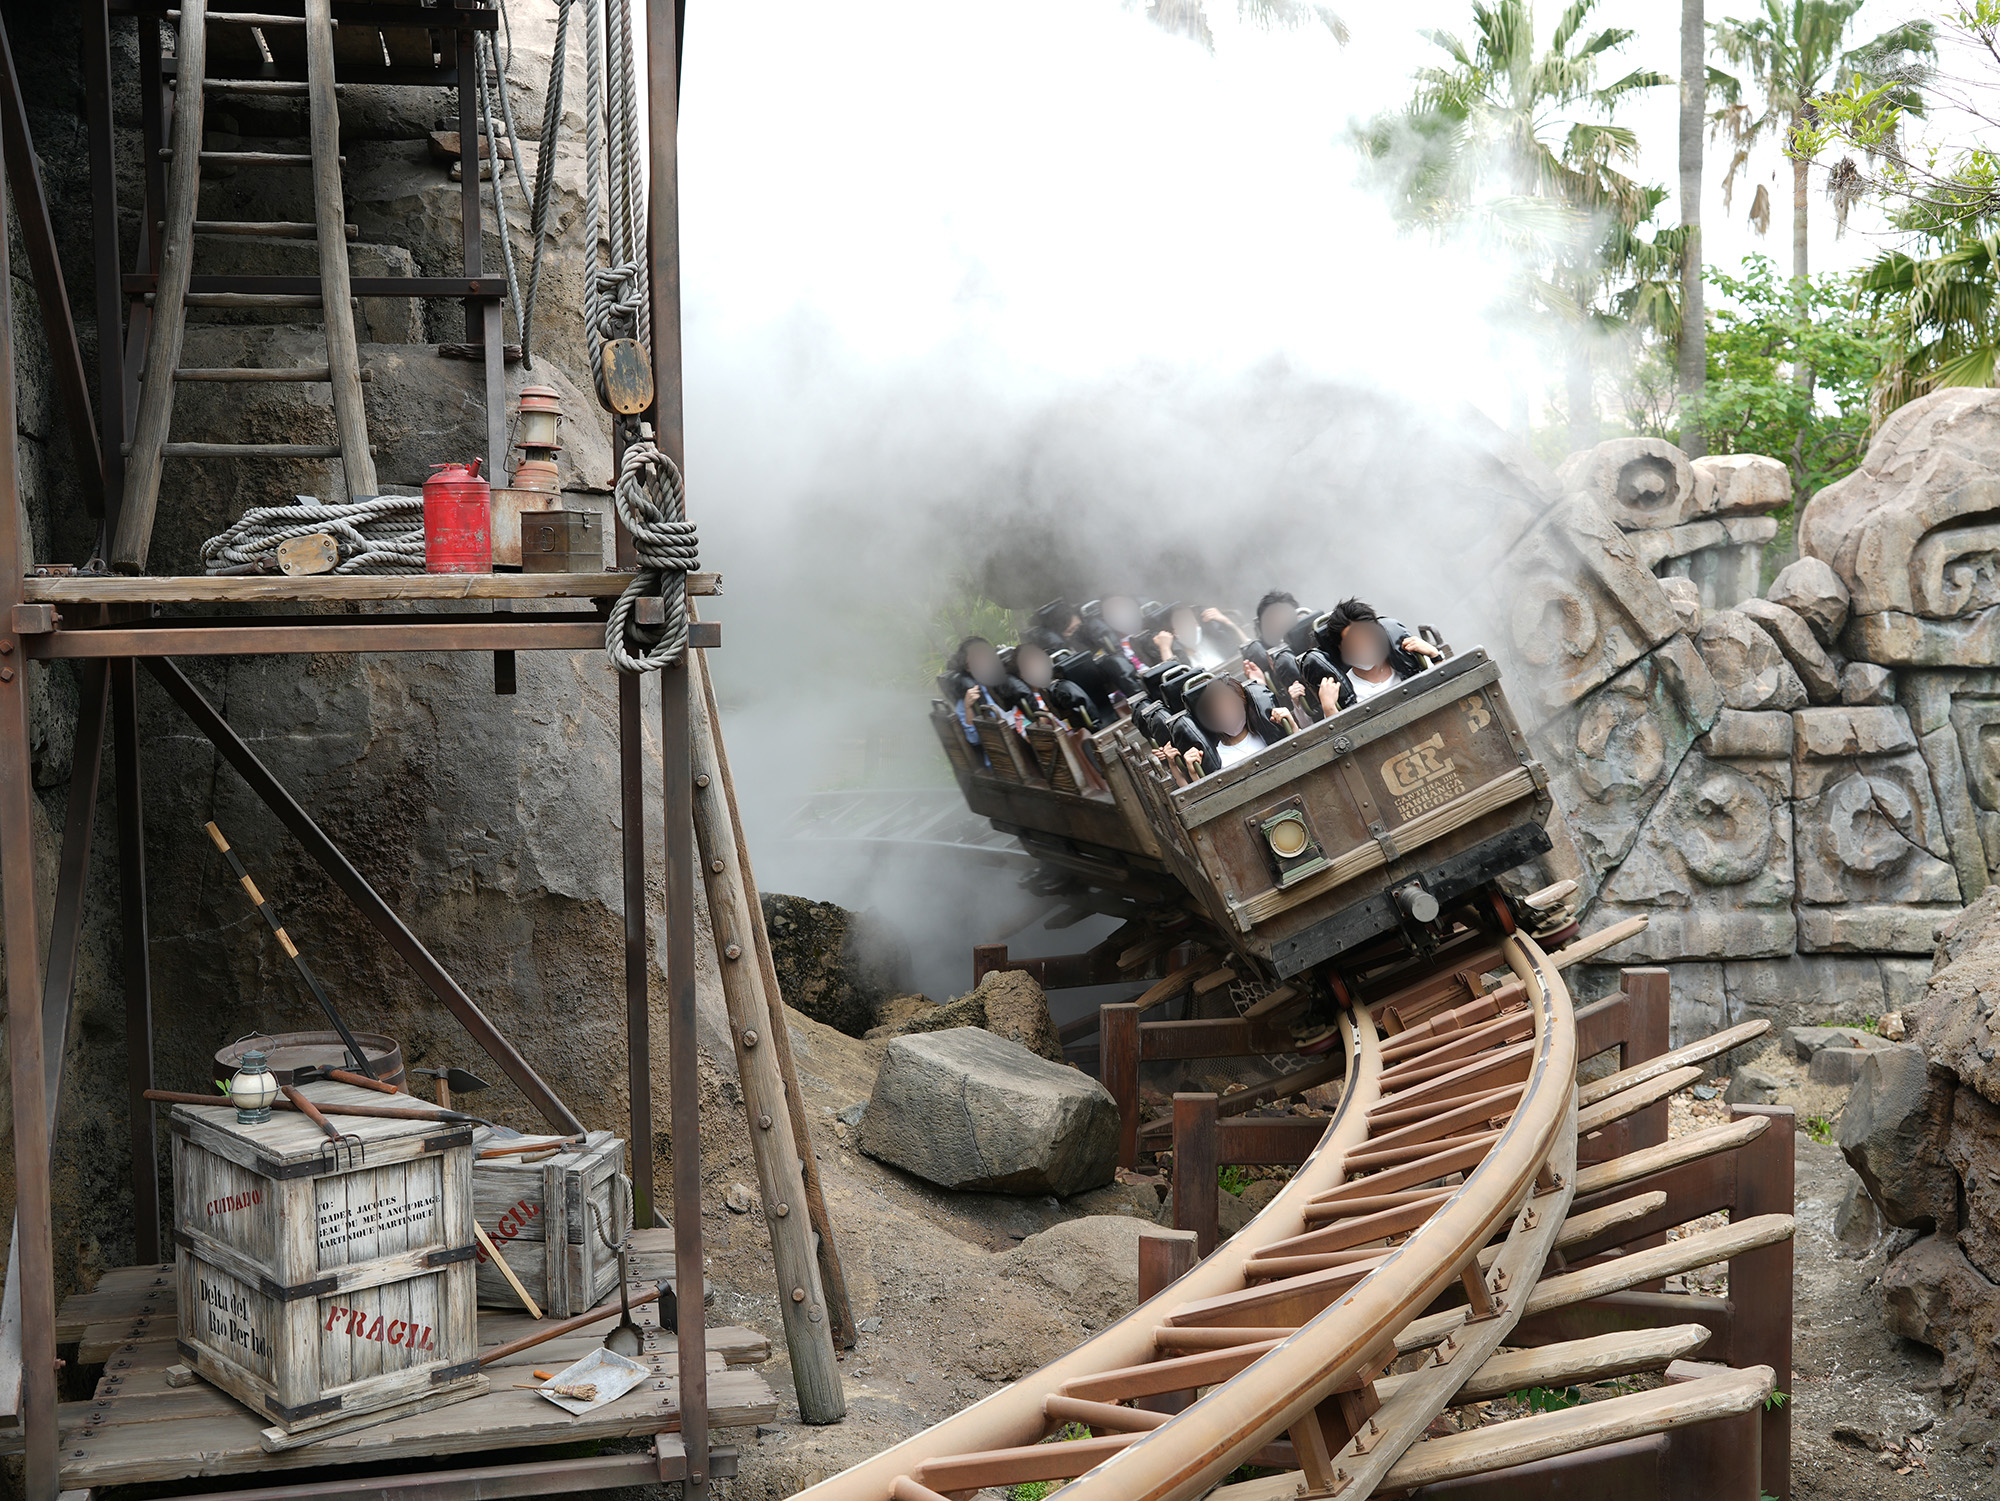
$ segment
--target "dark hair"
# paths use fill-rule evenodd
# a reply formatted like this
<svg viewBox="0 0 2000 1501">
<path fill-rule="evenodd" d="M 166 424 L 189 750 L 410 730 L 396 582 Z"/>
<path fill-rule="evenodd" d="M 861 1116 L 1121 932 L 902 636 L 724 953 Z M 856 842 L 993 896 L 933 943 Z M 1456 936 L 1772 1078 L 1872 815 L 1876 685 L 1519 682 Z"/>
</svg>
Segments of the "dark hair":
<svg viewBox="0 0 2000 1501">
<path fill-rule="evenodd" d="M 1352 624 L 1379 621 L 1379 616 L 1373 607 L 1358 599 L 1351 598 L 1341 602 L 1332 613 L 1335 617 L 1335 634 Z"/>
<path fill-rule="evenodd" d="M 1260 622 L 1265 611 L 1272 606 L 1282 604 L 1298 608 L 1298 602 L 1295 596 L 1288 592 L 1275 590 L 1265 593 L 1258 603 L 1254 617 Z"/>
<path fill-rule="evenodd" d="M 963 639 L 946 663 L 944 670 L 946 674 L 967 674 L 969 650 L 976 644 L 992 645 L 989 639 L 982 636 L 974 635 Z"/>
</svg>

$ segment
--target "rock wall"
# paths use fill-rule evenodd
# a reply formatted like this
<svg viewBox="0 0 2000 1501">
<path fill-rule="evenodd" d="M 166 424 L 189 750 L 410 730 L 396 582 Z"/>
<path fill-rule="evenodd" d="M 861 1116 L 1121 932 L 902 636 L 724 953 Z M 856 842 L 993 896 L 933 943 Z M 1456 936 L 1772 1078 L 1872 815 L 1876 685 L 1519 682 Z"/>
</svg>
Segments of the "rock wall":
<svg viewBox="0 0 2000 1501">
<path fill-rule="evenodd" d="M 2000 862 L 2000 447 L 2000 392 L 1950 389 L 1911 404 L 1882 427 L 1858 471 L 1814 496 L 1797 519 L 1798 557 L 1758 596 L 1761 549 L 1777 532 L 1767 511 L 1790 499 L 1789 475 L 1778 461 L 1749 455 L 1692 460 L 1657 439 L 1619 439 L 1571 457 L 1556 474 L 1554 503 L 1508 551 L 1494 577 L 1508 614 L 1502 645 L 1541 675 L 1514 695 L 1553 781 L 1568 833 L 1549 870 L 1579 880 L 1592 926 L 1644 913 L 1650 928 L 1575 977 L 1585 997 L 1614 988 L 1619 963 L 1668 963 L 1675 971 L 1675 1040 L 1765 1013 L 1782 1022 L 1852 1020 L 1900 1009 L 1920 994 L 1938 924 L 1984 890 Z"/>
</svg>

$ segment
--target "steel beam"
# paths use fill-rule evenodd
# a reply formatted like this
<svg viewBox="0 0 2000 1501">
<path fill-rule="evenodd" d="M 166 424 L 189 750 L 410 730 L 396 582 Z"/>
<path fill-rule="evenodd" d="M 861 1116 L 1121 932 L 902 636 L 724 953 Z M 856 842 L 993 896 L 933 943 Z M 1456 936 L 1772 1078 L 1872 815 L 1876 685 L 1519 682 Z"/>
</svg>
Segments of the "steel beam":
<svg viewBox="0 0 2000 1501">
<path fill-rule="evenodd" d="M 1100 1006 L 1100 1026 L 1099 1079 L 1115 1101 L 1121 1118 L 1117 1165 L 1131 1169 L 1136 1163 L 1140 1122 L 1139 1075 L 1139 1007 L 1134 1003 L 1119 1003 Z"/>
<path fill-rule="evenodd" d="M 630 1168 L 634 1194 L 634 1224 L 652 1225 L 655 1221 L 649 975 L 646 911 L 645 801 L 643 753 L 642 680 L 638 675 L 619 673 L 618 678 L 622 873 L 624 908 L 624 956 L 630 1121 L 629 1134 Z"/>
<path fill-rule="evenodd" d="M 1217 1097 L 1211 1093 L 1176 1093 L 1173 1099 L 1174 1148 L 1173 1189 L 1175 1229 L 1194 1232 L 1198 1257 L 1210 1256 L 1219 1241 L 1219 1182 Z"/>
<path fill-rule="evenodd" d="M 117 497 L 122 493 L 123 471 L 122 446 L 126 438 L 122 333 L 123 298 L 119 286 L 121 258 L 117 219 L 115 145 L 108 15 L 104 4 L 83 0 L 78 9 L 81 24 L 80 51 L 92 194 L 93 286 L 98 328 L 98 367 L 99 485 L 102 496 Z M 139 40 L 143 89 L 146 72 L 147 39 L 143 26 Z"/>
<path fill-rule="evenodd" d="M 89 663 L 80 674 L 79 707 L 42 994 L 47 1116 L 52 1133 L 59 1115 L 95 813 L 98 798 L 108 691 L 107 671 L 103 663 Z"/>
<path fill-rule="evenodd" d="M 211 704 L 171 662 L 146 657 L 144 666 L 371 924 L 463 1026 L 473 1041 L 489 1055 L 543 1117 L 565 1135 L 583 1132 L 583 1124 L 435 958 Z M 699 1269 L 694 1282 L 683 1285 L 701 1287 Z"/>
<path fill-rule="evenodd" d="M 20 1284 L 21 1415 L 24 1433 L 24 1501 L 56 1501 L 59 1489 L 51 1175 L 42 1007 L 34 1000 L 42 994 L 27 669 L 19 638 L 12 630 L 13 606 L 21 602 L 25 539 L 20 535 L 15 366 L 12 339 L 0 339 L 0 932 L 4 932 L 6 992 L 18 1001 L 6 1008 L 20 1260 L 8 1282 Z M 4 237 L 0 237 L 0 330 L 12 329 L 12 279 Z M 4 222 L 8 194 L 0 181 L 0 222 Z M 0 1387 L 11 1387 L 14 1373 L 0 1370 Z"/>
<path fill-rule="evenodd" d="M 604 1489 L 656 1485 L 681 1479 L 680 1440 L 664 1434 L 660 1451 L 566 1459 L 541 1459 L 520 1463 L 395 1475 L 355 1475 L 329 1480 L 227 1490 L 185 1497 L 182 1501 L 494 1501 Z M 725 1447 L 709 1455 L 713 1473 L 728 1476 L 737 1473 L 737 1450 Z"/>
</svg>

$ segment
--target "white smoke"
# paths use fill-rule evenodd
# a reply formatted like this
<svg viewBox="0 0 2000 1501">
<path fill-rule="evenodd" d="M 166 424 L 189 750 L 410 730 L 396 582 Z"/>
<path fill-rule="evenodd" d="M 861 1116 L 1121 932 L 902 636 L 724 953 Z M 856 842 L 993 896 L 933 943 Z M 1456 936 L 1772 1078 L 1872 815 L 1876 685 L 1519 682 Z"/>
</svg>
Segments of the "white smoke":
<svg viewBox="0 0 2000 1501">
<path fill-rule="evenodd" d="M 1468 570 L 1486 519 L 1457 459 L 1468 406 L 1504 419 L 1517 381 L 1541 378 L 1482 322 L 1512 269 L 1488 257 L 1397 234 L 1385 206 L 1356 184 L 1348 123 L 1403 102 L 1408 74 L 1315 28 L 1266 34 L 1211 4 L 1215 54 L 1164 34 L 1117 0 L 1034 0 L 1005 7 L 892 0 L 861 6 L 785 3 L 691 10 L 681 140 L 689 494 L 707 565 L 725 572 L 724 649 L 715 656 L 753 839 L 773 840 L 795 797 L 839 775 L 825 747 L 879 722 L 929 748 L 923 690 L 879 691 L 939 589 L 969 575 L 1011 607 L 1039 603 L 1043 584 L 1248 608 L 1265 588 L 1283 587 L 1321 608 L 1350 593 L 1472 645 Z"/>
</svg>

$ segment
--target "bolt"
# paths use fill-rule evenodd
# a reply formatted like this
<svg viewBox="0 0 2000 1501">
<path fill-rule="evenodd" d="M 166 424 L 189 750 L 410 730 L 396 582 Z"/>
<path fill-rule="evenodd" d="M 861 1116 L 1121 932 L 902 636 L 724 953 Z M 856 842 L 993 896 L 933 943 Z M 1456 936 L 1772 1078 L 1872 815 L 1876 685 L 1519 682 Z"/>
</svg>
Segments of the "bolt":
<svg viewBox="0 0 2000 1501">
<path fill-rule="evenodd" d="M 11 682 L 15 675 L 14 669 L 10 666 L 0 666 L 0 682 Z"/>
<path fill-rule="evenodd" d="M 758 1039 L 758 1034 L 753 1030 L 746 1030 L 743 1035 L 743 1043 L 746 1048 L 753 1048 L 757 1045 Z"/>
<path fill-rule="evenodd" d="M 722 873 L 725 867 L 724 862 L 718 858 L 711 861 L 710 866 L 712 872 L 718 874 Z"/>
<path fill-rule="evenodd" d="M 705 773 L 700 773 L 694 779 L 696 788 L 707 788 L 710 784 L 710 777 Z"/>
<path fill-rule="evenodd" d="M 770 1130 L 773 1124 L 772 1117 L 767 1113 L 761 1113 L 758 1119 L 758 1123 L 761 1129 Z"/>
<path fill-rule="evenodd" d="M 11 654 L 14 649 L 14 642 L 10 639 L 5 640 L 0 640 L 0 656 Z"/>
<path fill-rule="evenodd" d="M 788 1216 L 789 1210 L 788 1204 L 780 1203 L 775 1206 L 774 1211 L 777 1217 L 782 1218 Z"/>
<path fill-rule="evenodd" d="M 803 1303 L 806 1296 L 805 1290 L 800 1287 L 795 1287 L 792 1291 L 791 1297 L 794 1303 Z"/>
<path fill-rule="evenodd" d="M 738 944 L 730 943 L 724 950 L 725 956 L 732 961 L 740 959 L 743 951 Z"/>
</svg>

